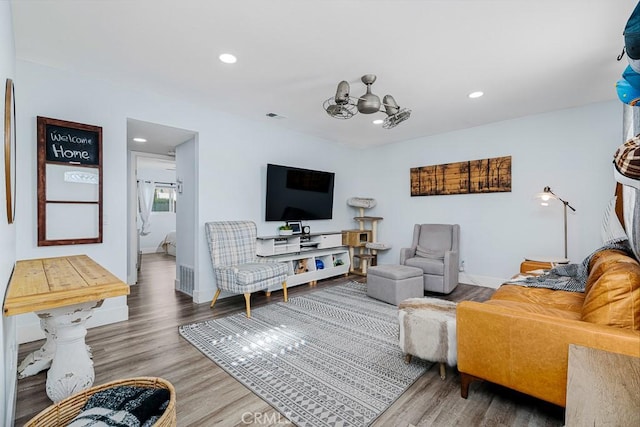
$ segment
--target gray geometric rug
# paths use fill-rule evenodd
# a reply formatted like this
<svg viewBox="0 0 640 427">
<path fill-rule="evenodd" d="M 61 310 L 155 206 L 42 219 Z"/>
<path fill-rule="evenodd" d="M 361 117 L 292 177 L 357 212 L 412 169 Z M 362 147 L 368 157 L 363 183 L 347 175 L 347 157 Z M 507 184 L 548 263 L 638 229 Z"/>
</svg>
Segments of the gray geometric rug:
<svg viewBox="0 0 640 427">
<path fill-rule="evenodd" d="M 432 365 L 413 357 L 411 364 L 406 364 L 398 344 L 398 318 L 397 307 L 366 297 L 366 285 L 354 282 L 347 283 L 289 299 L 287 303 L 281 302 L 253 309 L 250 320 L 243 313 L 179 327 L 180 334 L 209 358 L 298 426 L 368 426 Z"/>
</svg>

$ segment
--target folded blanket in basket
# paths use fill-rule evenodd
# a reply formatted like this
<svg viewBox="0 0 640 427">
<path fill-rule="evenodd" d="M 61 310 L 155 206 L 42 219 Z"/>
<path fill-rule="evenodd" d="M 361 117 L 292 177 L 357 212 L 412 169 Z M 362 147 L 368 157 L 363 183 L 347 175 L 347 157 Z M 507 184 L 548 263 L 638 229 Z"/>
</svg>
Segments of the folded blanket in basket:
<svg viewBox="0 0 640 427">
<path fill-rule="evenodd" d="M 79 415 L 70 422 L 69 427 L 81 427 L 90 426 L 95 427 L 120 426 L 143 427 L 152 426 L 164 412 L 168 405 L 170 396 L 169 391 L 165 389 L 160 389 L 130 386 L 116 386 L 97 392 L 90 397 Z"/>
</svg>

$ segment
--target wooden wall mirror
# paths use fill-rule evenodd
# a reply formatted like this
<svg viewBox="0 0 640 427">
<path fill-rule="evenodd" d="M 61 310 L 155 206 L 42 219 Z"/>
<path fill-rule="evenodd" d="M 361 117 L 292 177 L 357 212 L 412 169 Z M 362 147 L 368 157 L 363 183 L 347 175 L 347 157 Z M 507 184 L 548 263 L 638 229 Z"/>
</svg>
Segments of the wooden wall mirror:
<svg viewBox="0 0 640 427">
<path fill-rule="evenodd" d="M 42 117 L 37 117 L 38 156 L 38 246 L 67 245 L 75 244 L 102 243 L 102 225 L 103 221 L 102 196 L 102 127 Z"/>
<path fill-rule="evenodd" d="M 8 225 L 14 223 L 15 213 L 16 185 L 16 134 L 15 111 L 15 102 L 14 85 L 12 79 L 6 79 L 5 92 L 4 117 L 4 170 L 6 202 L 6 212 Z"/>
</svg>

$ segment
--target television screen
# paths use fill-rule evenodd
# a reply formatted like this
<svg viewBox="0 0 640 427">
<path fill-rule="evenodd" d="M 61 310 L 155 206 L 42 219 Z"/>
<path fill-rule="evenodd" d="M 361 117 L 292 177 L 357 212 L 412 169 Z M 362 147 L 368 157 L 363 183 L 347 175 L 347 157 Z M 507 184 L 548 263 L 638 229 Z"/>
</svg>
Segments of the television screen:
<svg viewBox="0 0 640 427">
<path fill-rule="evenodd" d="M 267 164 L 267 175 L 265 221 L 311 220 L 332 219 L 334 179 L 334 173 L 277 165 Z"/>
</svg>

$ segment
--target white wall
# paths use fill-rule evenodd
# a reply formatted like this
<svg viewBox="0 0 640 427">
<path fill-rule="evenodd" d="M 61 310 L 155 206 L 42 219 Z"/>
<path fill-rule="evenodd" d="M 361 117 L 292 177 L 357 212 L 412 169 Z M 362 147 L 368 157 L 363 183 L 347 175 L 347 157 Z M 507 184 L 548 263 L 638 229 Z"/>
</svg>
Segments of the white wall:
<svg viewBox="0 0 640 427">
<path fill-rule="evenodd" d="M 461 260 L 465 260 L 466 273 L 480 282 L 494 285 L 518 272 L 520 263 L 525 257 L 535 255 L 562 256 L 564 251 L 562 203 L 543 208 L 533 197 L 547 185 L 558 195 L 571 203 L 578 212 L 568 215 L 568 257 L 577 264 L 601 245 L 600 226 L 603 211 L 615 188 L 612 171 L 612 158 L 616 148 L 622 143 L 622 104 L 616 101 L 532 116 L 371 149 L 366 152 L 367 182 L 371 182 L 369 196 L 378 198 L 378 205 L 367 214 L 385 217 L 379 227 L 379 240 L 393 245 L 393 249 L 379 256 L 381 264 L 398 262 L 400 248 L 410 246 L 413 223 L 458 223 L 461 227 Z M 512 192 L 501 193 L 411 197 L 409 171 L 413 167 L 480 159 L 512 155 Z"/>
<path fill-rule="evenodd" d="M 198 198 L 199 184 L 197 180 L 197 173 L 198 165 L 194 161 L 197 157 L 197 136 L 176 147 L 176 178 L 179 182 L 177 198 L 178 209 L 176 215 L 176 289 L 189 288 L 186 284 L 180 284 L 180 268 L 185 267 L 194 271 L 194 281 L 198 281 L 198 275 L 195 269 L 199 241 L 196 237 L 199 229 L 198 208 Z"/>
<path fill-rule="evenodd" d="M 168 232 L 176 230 L 176 212 L 151 212 L 150 217 L 151 224 L 149 228 L 149 234 L 140 237 L 140 249 L 145 253 L 164 252 L 162 244 Z M 176 183 L 176 170 L 168 170 L 137 168 L 137 179 L 141 180 L 168 183 Z M 138 214 L 139 228 L 141 228 L 142 224 Z"/>
<path fill-rule="evenodd" d="M 2 369 L 0 373 L 0 424 L 8 426 L 13 424 L 16 394 L 17 350 L 15 317 L 0 316 L 0 327 L 0 365 Z M 3 301 L 16 258 L 16 226 L 7 224 L 5 205 L 4 160 L 4 150 L 0 150 L 0 163 L 2 170 L 0 182 L 0 295 Z M 16 95 L 19 96 L 23 83 L 16 78 L 15 67 L 15 53 L 10 1 L 0 2 L 0 78 L 2 99 L 1 110 L 4 116 L 5 83 L 7 78 L 13 79 L 16 90 Z M 28 215 L 23 211 L 17 208 L 15 224 L 28 221 Z M 0 128 L 0 141 L 4 142 L 4 123 Z M 18 146 L 24 139 L 20 138 L 16 142 Z M 21 99 L 17 97 L 16 104 L 22 103 Z"/>
<path fill-rule="evenodd" d="M 312 232 L 335 231 L 354 227 L 352 210 L 346 204 L 347 198 L 360 194 L 362 182 L 358 168 L 353 167 L 355 158 L 360 158 L 362 152 L 316 138 L 296 133 L 272 129 L 264 125 L 247 126 L 240 119 L 230 118 L 204 133 L 199 127 L 199 159 L 197 180 L 199 184 L 198 229 L 199 242 L 196 274 L 198 286 L 194 292 L 194 300 L 198 302 L 210 301 L 215 291 L 213 274 L 204 229 L 204 222 L 218 220 L 248 219 L 256 221 L 259 235 L 275 235 L 280 222 L 264 222 L 266 178 L 266 164 L 271 163 L 335 172 L 334 207 L 332 220 L 307 221 L 302 224 L 310 225 Z"/>
</svg>

